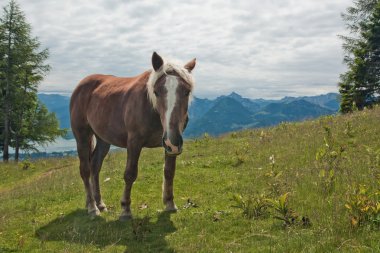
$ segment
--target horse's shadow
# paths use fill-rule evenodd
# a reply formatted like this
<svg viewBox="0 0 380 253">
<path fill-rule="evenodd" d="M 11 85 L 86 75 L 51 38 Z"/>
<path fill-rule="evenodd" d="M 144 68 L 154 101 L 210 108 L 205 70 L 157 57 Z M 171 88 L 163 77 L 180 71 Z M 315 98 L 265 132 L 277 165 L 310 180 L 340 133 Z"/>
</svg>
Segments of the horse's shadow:
<svg viewBox="0 0 380 253">
<path fill-rule="evenodd" d="M 92 245 L 100 248 L 111 247 L 115 245 L 121 245 L 126 246 L 125 252 L 175 252 L 170 248 L 165 240 L 165 236 L 177 230 L 170 219 L 171 214 L 167 212 L 163 212 L 159 214 L 156 221 L 152 222 L 152 218 L 148 216 L 141 218 L 136 218 L 123 222 L 117 220 L 107 222 L 103 217 L 98 217 L 94 220 L 90 220 L 85 210 L 79 210 L 79 209 L 68 214 L 55 219 L 48 224 L 41 227 L 36 231 L 36 235 L 43 243 L 47 241 L 63 241 L 73 243 Z"/>
</svg>

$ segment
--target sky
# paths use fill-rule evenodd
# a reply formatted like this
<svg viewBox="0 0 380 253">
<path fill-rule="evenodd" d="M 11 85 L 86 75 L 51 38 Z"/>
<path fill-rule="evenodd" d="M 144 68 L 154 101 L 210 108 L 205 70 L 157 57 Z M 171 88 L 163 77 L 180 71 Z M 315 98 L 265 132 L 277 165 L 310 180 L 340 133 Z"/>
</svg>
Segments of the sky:
<svg viewBox="0 0 380 253">
<path fill-rule="evenodd" d="M 346 69 L 343 63 L 342 41 L 338 38 L 338 34 L 345 34 L 345 28 L 340 15 L 352 4 L 352 0 L 224 0 L 149 1 L 103 0 L 17 0 L 33 30 L 33 35 L 38 37 L 44 48 L 49 48 L 50 56 L 48 61 L 52 69 L 40 86 L 40 92 L 64 92 L 71 93 L 80 80 L 92 73 L 110 74 L 118 76 L 135 76 L 151 68 L 151 55 L 154 50 L 161 55 L 184 64 L 193 58 L 197 58 L 197 65 L 193 72 L 196 82 L 194 94 L 203 98 L 214 98 L 221 95 L 226 95 L 234 91 L 245 97 L 274 99 L 289 96 L 315 95 L 338 91 L 337 85 L 340 75 Z"/>
</svg>

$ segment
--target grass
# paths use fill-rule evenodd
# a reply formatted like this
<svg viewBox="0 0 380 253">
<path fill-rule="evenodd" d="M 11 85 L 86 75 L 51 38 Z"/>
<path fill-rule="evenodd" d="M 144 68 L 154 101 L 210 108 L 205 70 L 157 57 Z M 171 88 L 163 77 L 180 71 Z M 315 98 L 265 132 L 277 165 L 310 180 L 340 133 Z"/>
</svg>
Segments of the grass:
<svg viewBox="0 0 380 253">
<path fill-rule="evenodd" d="M 350 193 L 356 185 L 361 184 L 373 189 L 379 188 L 376 178 L 380 172 L 379 164 L 372 150 L 380 150 L 380 107 L 344 116 L 328 117 L 300 123 L 283 123 L 277 127 L 236 132 L 217 138 L 206 137 L 186 142 L 183 154 L 178 158 L 174 189 L 176 205 L 180 208 L 176 214 L 162 212 L 161 192 L 163 153 L 162 149 L 145 149 L 140 159 L 138 178 L 132 190 L 132 209 L 135 219 L 125 222 L 118 222 L 118 216 L 121 210 L 119 203 L 124 184 L 122 177 L 126 158 L 126 151 L 113 152 L 106 157 L 101 174 L 101 186 L 104 200 L 110 210 L 94 220 L 90 220 L 84 208 L 85 195 L 79 172 L 77 158 L 49 159 L 34 161 L 30 169 L 24 170 L 20 164 L 0 164 L 0 252 L 380 252 L 380 235 L 378 227 L 366 224 L 354 228 L 350 221 L 350 214 L 345 206 Z M 246 199 L 264 195 L 276 199 L 287 192 L 287 207 L 310 220 L 311 226 L 284 226 L 282 220 L 273 218 L 274 214 L 256 219 L 247 218 L 242 209 L 234 208 L 233 196 L 237 194 Z M 326 127 L 330 129 L 332 138 L 328 152 L 343 148 L 344 152 L 333 161 L 335 154 L 316 160 L 316 154 L 325 148 Z M 321 176 L 321 170 L 334 169 L 333 179 Z"/>
</svg>

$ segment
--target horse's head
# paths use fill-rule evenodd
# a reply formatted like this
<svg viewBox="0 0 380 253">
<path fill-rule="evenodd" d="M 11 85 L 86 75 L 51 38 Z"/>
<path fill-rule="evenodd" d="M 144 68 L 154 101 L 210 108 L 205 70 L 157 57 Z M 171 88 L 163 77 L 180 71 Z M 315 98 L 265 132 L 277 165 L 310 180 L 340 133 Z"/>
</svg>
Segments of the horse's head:
<svg viewBox="0 0 380 253">
<path fill-rule="evenodd" d="M 182 67 L 170 63 L 166 63 L 155 51 L 152 56 L 152 61 L 153 69 L 148 82 L 148 95 L 155 109 L 159 113 L 163 130 L 162 144 L 165 150 L 168 155 L 179 155 L 182 151 L 183 140 L 182 133 L 186 126 L 188 121 L 188 106 L 190 101 L 194 83 L 191 72 L 194 69 L 196 62 L 195 58 Z"/>
</svg>

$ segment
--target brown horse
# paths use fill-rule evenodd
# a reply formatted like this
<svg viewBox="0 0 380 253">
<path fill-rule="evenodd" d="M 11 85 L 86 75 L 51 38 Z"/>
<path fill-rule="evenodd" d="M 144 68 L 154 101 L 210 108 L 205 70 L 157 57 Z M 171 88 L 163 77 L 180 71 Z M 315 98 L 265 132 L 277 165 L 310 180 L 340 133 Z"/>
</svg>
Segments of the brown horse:
<svg viewBox="0 0 380 253">
<path fill-rule="evenodd" d="M 193 59 L 183 67 L 166 62 L 154 51 L 152 58 L 153 70 L 147 71 L 135 77 L 124 78 L 107 75 L 91 75 L 82 80 L 72 94 L 70 105 L 71 125 L 77 144 L 77 149 L 80 162 L 80 174 L 84 183 L 87 196 L 86 201 L 86 207 L 90 216 L 96 216 L 107 209 L 101 197 L 99 183 L 99 174 L 104 158 L 108 152 L 111 144 L 120 147 L 127 148 L 127 160 L 126 169 L 124 174 L 125 188 L 121 201 L 122 212 L 120 218 L 127 219 L 132 217 L 130 206 L 131 202 L 130 198 L 132 186 L 137 177 L 139 156 L 143 147 L 153 148 L 163 146 L 165 150 L 165 157 L 163 191 L 162 196 L 167 211 L 175 211 L 177 208 L 173 200 L 173 180 L 175 172 L 176 158 L 182 151 L 182 133 L 186 126 L 188 119 L 188 106 L 194 85 L 194 81 L 191 72 L 194 68 L 197 61 Z M 94 135 L 96 140 L 96 145 L 92 144 Z"/>
</svg>

